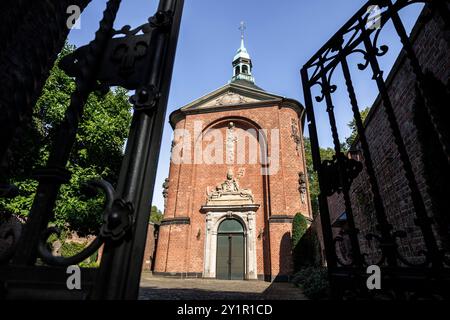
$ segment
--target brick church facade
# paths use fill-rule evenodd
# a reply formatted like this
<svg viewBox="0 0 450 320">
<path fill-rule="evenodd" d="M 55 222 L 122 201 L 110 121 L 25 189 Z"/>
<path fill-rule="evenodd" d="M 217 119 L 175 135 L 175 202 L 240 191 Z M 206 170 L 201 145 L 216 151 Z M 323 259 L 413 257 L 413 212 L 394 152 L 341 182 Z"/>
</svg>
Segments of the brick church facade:
<svg viewBox="0 0 450 320">
<path fill-rule="evenodd" d="M 228 84 L 194 101 L 172 113 L 169 121 L 174 131 L 174 137 L 169 177 L 166 181 L 164 218 L 160 226 L 154 268 L 154 274 L 227 279 L 246 279 L 287 280 L 292 273 L 291 238 L 293 216 L 299 212 L 310 220 L 311 214 L 303 140 L 304 108 L 299 102 L 270 93 L 256 86 L 252 74 L 252 62 L 241 38 L 241 45 L 233 60 L 233 78 Z"/>
</svg>

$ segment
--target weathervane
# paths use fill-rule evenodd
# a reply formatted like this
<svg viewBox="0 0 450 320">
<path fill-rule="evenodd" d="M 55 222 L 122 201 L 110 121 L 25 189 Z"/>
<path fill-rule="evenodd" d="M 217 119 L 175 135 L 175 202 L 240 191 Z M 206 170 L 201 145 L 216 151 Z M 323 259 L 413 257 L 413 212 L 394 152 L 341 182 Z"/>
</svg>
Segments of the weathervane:
<svg viewBox="0 0 450 320">
<path fill-rule="evenodd" d="M 244 21 L 242 21 L 241 20 L 239 29 L 241 32 L 241 38 L 244 39 L 244 31 L 246 30 L 246 26 Z"/>
</svg>

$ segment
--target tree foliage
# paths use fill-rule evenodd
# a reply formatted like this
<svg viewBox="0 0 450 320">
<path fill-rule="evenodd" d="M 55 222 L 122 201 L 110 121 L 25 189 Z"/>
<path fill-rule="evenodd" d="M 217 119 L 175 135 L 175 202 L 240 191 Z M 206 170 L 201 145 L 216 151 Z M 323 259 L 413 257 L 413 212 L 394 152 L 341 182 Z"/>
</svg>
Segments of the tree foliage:
<svg viewBox="0 0 450 320">
<path fill-rule="evenodd" d="M 351 130 L 352 131 L 349 137 L 346 138 L 345 147 L 346 150 L 349 150 L 354 142 L 358 134 L 357 131 L 356 123 L 355 119 L 352 119 L 348 124 L 348 126 Z M 368 115 L 370 110 L 370 107 L 368 107 L 360 111 L 361 119 L 363 124 Z"/>
<path fill-rule="evenodd" d="M 158 224 L 162 221 L 163 215 L 161 211 L 156 207 L 158 206 L 153 205 L 151 209 L 150 222 L 152 222 L 156 224 Z"/>
<path fill-rule="evenodd" d="M 80 193 L 80 188 L 83 183 L 93 179 L 103 178 L 113 183 L 117 181 L 123 154 L 123 149 L 131 119 L 130 105 L 128 101 L 127 90 L 119 87 L 103 95 L 99 93 L 92 93 L 88 98 L 73 148 L 67 166 L 72 175 L 69 183 L 61 187 L 54 212 L 54 225 L 65 228 L 69 227 L 83 235 L 96 232 L 101 222 L 103 199 L 102 194 L 90 200 L 83 198 Z M 72 52 L 76 48 L 66 44 L 51 71 L 42 93 L 35 107 L 29 124 L 21 130 L 21 136 L 20 143 L 14 143 L 8 158 L 8 175 L 11 182 L 20 188 L 20 196 L 8 200 L 0 199 L 0 207 L 5 211 L 26 217 L 30 211 L 37 185 L 36 181 L 30 178 L 35 169 L 45 166 L 51 147 L 56 128 L 63 118 L 70 101 L 70 95 L 75 87 L 74 80 L 66 75 L 57 65 L 62 57 Z"/>
</svg>

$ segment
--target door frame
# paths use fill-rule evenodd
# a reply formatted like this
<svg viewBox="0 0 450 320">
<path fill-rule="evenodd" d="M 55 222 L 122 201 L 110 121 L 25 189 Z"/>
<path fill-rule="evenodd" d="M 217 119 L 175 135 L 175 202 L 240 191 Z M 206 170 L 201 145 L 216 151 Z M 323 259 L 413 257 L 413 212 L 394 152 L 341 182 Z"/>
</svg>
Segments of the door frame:
<svg viewBox="0 0 450 320">
<path fill-rule="evenodd" d="M 235 211 L 217 210 L 221 208 L 213 208 L 216 210 L 213 211 L 206 210 L 206 223 L 204 255 L 204 261 L 203 278 L 216 278 L 217 245 L 218 227 L 223 220 L 232 218 L 237 220 L 243 225 L 244 231 L 244 272 L 245 270 L 244 280 L 257 279 L 256 238 L 257 240 L 256 229 L 256 211 L 259 205 L 248 205 L 246 206 L 237 206 L 238 208 L 233 208 L 227 207 L 228 210 L 233 209 L 238 209 Z M 240 209 L 246 211 L 237 211 Z"/>
</svg>

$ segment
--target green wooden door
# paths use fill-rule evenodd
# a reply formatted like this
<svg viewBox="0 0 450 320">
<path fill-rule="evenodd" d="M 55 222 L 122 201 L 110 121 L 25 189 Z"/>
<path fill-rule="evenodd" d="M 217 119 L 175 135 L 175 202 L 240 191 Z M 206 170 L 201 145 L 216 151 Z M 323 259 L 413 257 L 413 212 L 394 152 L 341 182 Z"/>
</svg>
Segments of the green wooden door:
<svg viewBox="0 0 450 320">
<path fill-rule="evenodd" d="M 244 236 L 241 232 L 241 234 L 233 234 L 230 239 L 230 244 L 231 248 L 230 253 L 230 275 L 229 280 L 244 280 Z"/>
<path fill-rule="evenodd" d="M 243 280 L 245 271 L 245 258 L 244 254 L 245 250 L 245 240 L 242 225 L 236 220 L 232 219 L 228 219 L 223 221 L 219 227 L 217 239 L 217 249 L 216 272 L 216 277 L 219 279 L 234 280 Z"/>
<path fill-rule="evenodd" d="M 228 279 L 229 277 L 229 250 L 230 248 L 229 243 L 229 239 L 227 234 L 218 234 L 217 245 L 217 259 L 216 266 L 217 264 L 216 277 L 219 279 Z"/>
</svg>

